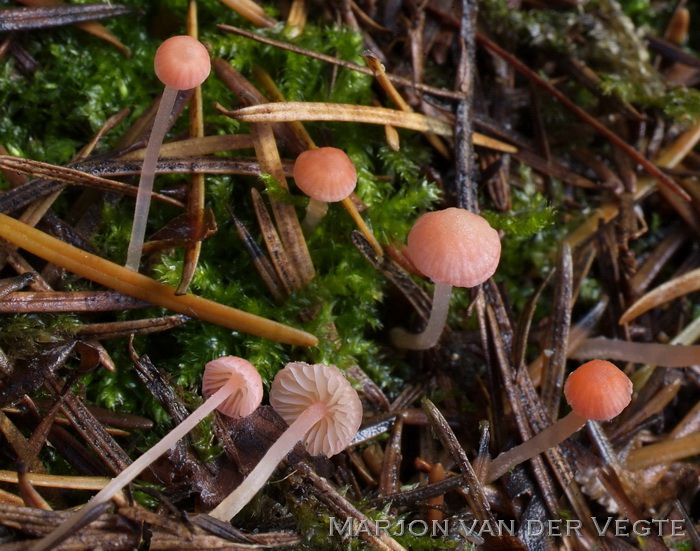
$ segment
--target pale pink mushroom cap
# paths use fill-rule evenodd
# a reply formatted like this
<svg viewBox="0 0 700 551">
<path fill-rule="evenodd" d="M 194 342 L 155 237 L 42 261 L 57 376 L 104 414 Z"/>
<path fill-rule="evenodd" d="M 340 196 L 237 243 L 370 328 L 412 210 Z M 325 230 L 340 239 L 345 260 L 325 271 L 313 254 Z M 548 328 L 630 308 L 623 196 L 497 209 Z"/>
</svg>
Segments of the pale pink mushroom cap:
<svg viewBox="0 0 700 551">
<path fill-rule="evenodd" d="M 154 69 L 157 76 L 165 85 L 178 90 L 189 90 L 203 83 L 210 73 L 211 65 L 209 54 L 204 45 L 197 40 L 186 35 L 172 37 L 164 41 L 157 50 L 154 59 Z"/>
<path fill-rule="evenodd" d="M 308 196 L 318 201 L 325 202 L 338 202 L 348 197 L 356 187 L 357 179 L 357 173 L 354 165 L 346 153 L 339 149 L 332 147 L 324 147 L 305 151 L 298 156 L 293 167 L 293 176 L 298 187 Z"/>
<path fill-rule="evenodd" d="M 418 270 L 435 282 L 458 287 L 473 287 L 482 283 L 492 276 L 499 264 L 501 245 L 498 234 L 483 217 L 466 210 L 458 208 L 448 208 L 444 210 L 426 213 L 417 220 L 407 238 L 408 256 Z"/>
<path fill-rule="evenodd" d="M 603 421 L 612 419 L 621 413 L 630 402 L 633 389 L 633 384 L 626 374 L 610 362 L 602 360 L 592 360 L 580 366 L 570 374 L 566 381 L 564 389 L 565 396 L 574 413 L 586 419 Z"/>
<path fill-rule="evenodd" d="M 202 392 L 207 399 L 234 378 L 237 382 L 235 391 L 217 408 L 221 413 L 233 418 L 239 418 L 248 416 L 258 407 L 262 400 L 263 390 L 261 378 L 256 368 L 249 362 L 241 358 L 233 356 L 227 356 L 208 362 L 205 366 L 202 382 Z"/>
<path fill-rule="evenodd" d="M 293 362 L 284 367 L 276 376 L 270 388 L 269 397 L 270 404 L 284 419 L 290 425 L 307 407 L 320 402 L 326 405 L 327 413 L 307 431 L 303 439 L 310 454 L 315 455 L 322 452 L 330 457 L 344 450 L 355 436 L 360 426 L 362 417 L 362 406 L 357 393 L 337 367 L 320 364 L 313 365 L 302 362 Z"/>
</svg>

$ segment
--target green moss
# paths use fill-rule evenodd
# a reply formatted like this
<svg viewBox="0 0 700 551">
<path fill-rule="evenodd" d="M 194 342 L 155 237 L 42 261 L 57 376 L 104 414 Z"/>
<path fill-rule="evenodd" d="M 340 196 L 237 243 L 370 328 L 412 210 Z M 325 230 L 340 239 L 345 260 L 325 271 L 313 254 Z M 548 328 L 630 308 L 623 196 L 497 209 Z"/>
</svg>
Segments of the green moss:
<svg viewBox="0 0 700 551">
<path fill-rule="evenodd" d="M 532 10 L 512 10 L 505 0 L 486 0 L 482 13 L 494 31 L 509 38 L 516 37 L 517 45 L 511 48 L 522 59 L 535 50 L 547 52 L 554 56 L 573 57 L 583 62 L 602 79 L 600 89 L 605 94 L 617 96 L 626 102 L 646 108 L 658 108 L 677 121 L 695 123 L 700 116 L 700 93 L 694 88 L 668 88 L 658 72 L 652 65 L 648 50 L 642 39 L 642 33 L 630 18 L 658 25 L 656 34 L 663 34 L 661 14 L 645 0 L 628 0 L 620 5 L 614 0 L 598 0 L 586 2 L 581 13 L 570 11 Z M 589 94 L 588 99 L 577 97 L 582 92 L 580 88 L 568 86 L 565 93 L 580 106 L 590 110 L 595 107 L 594 98 Z M 579 36 L 584 39 L 571 40 L 571 36 Z"/>
<path fill-rule="evenodd" d="M 306 206 L 309 201 L 308 196 L 292 195 L 286 188 L 282 187 L 277 179 L 268 174 L 261 174 L 259 178 L 265 187 L 265 193 L 278 202 L 284 204 L 296 206 Z"/>
<path fill-rule="evenodd" d="M 26 314 L 28 315 L 0 316 L 0 348 L 8 353 L 15 359 L 28 358 L 38 353 L 45 345 L 64 341 L 72 338 L 82 324 L 77 317 L 69 314 Z"/>
<path fill-rule="evenodd" d="M 250 198 L 250 186 L 264 187 L 269 196 L 296 207 L 301 218 L 306 200 L 294 189 L 289 193 L 270 177 L 207 176 L 205 201 L 216 217 L 218 231 L 203 243 L 202 256 L 191 285 L 191 293 L 321 335 L 320 346 L 307 349 L 290 347 L 195 320 L 162 334 L 136 337 L 134 346 L 168 374 L 190 410 L 201 402 L 198 393 L 204 363 L 227 354 L 245 357 L 259 369 L 267 385 L 283 365 L 292 360 L 329 363 L 345 368 L 358 364 L 391 396 L 406 384 L 398 376 L 415 376 L 382 341 L 388 283 L 354 247 L 350 237 L 356 226 L 338 203 L 307 240 L 317 274 L 309 285 L 278 304 L 269 295 L 229 218 L 228 205 L 262 245 Z M 17 74 L 13 61 L 3 63 L 0 78 L 0 105 L 7 107 L 0 118 L 0 142 L 13 153 L 55 163 L 66 163 L 108 118 L 127 106 L 132 109 L 130 117 L 105 137 L 98 152 L 107 152 L 163 89 L 152 72 L 152 56 L 161 38 L 147 33 L 147 18 L 157 14 L 174 33 L 184 31 L 184 0 L 135 1 L 131 4 L 147 9 L 147 17 L 128 15 L 105 23 L 133 52 L 129 60 L 111 46 L 72 27 L 24 35 L 23 44 L 42 66 L 32 78 Z M 612 2 L 589 2 L 581 11 L 512 10 L 504 0 L 484 0 L 482 14 L 492 31 L 517 37 L 518 55 L 526 58 L 535 53 L 574 55 L 605 75 L 603 91 L 689 119 L 700 109 L 697 93 L 660 90 L 656 76 L 637 52 L 629 67 L 617 60 L 640 46 Z M 401 151 L 387 148 L 382 127 L 356 124 L 316 122 L 304 125 L 319 145 L 334 145 L 347 151 L 358 170 L 357 195 L 368 208 L 362 214 L 382 243 L 403 242 L 418 214 L 436 207 L 441 192 L 422 167 L 440 164 L 421 135 L 401 130 Z M 254 65 L 266 69 L 288 100 L 369 104 L 373 94 L 371 77 L 216 30 L 213 25 L 221 21 L 249 28 L 248 24 L 217 0 L 198 0 L 202 38 L 215 52 L 251 78 Z M 561 199 L 558 181 L 547 200 L 528 170 L 522 170 L 520 182 L 512 188 L 513 210 L 505 213 L 483 212 L 493 225 L 504 232 L 503 259 L 495 278 L 506 289 L 514 312 L 518 312 L 552 266 L 557 244 L 566 228 L 564 214 L 551 205 Z M 104 343 L 119 369 L 115 373 L 99 370 L 83 378 L 88 402 L 151 417 L 157 428 L 143 434 L 137 450 L 144 450 L 172 427 L 171 420 L 133 375 L 124 340 Z M 0 346 L 30 356 L 39 344 L 72 334 L 80 316 L 7 316 L 0 318 Z M 259 33 L 346 60 L 361 61 L 362 35 L 346 28 L 310 22 L 301 36 L 293 37 L 280 25 Z M 103 206 L 103 222 L 91 241 L 101 256 L 123 263 L 131 226 L 133 199 Z M 204 84 L 206 130 L 218 134 L 242 132 L 245 126 L 215 111 L 213 102 L 232 107 L 238 100 L 215 75 Z M 318 514 L 318 504 L 309 497 L 296 498 L 288 504 L 298 518 L 308 549 L 327 548 L 329 522 Z M 151 268 L 154 278 L 174 286 L 179 283 L 183 262 L 183 250 L 166 251 Z M 194 444 L 204 461 L 221 452 L 209 432 L 211 417 L 193 434 Z M 452 541 L 409 536 L 396 537 L 408 549 L 450 548 Z M 174 208 L 153 204 L 148 231 L 162 227 L 177 214 Z M 543 107 L 547 127 L 569 125 L 570 115 L 554 104 Z M 470 293 L 457 291 L 450 322 L 458 329 L 471 322 L 461 319 Z M 103 320 L 126 320 L 166 314 L 162 309 L 150 309 L 103 315 Z M 587 109 L 596 109 L 598 99 L 572 83 L 565 90 Z M 388 509 L 365 511 L 372 518 L 400 522 Z M 157 177 L 157 187 L 183 184 L 185 176 Z M 569 38 L 575 29 L 594 43 L 585 47 Z M 593 282 L 581 292 L 593 298 L 599 287 Z M 182 116 L 171 136 L 186 129 L 187 119 Z M 360 543 L 336 541 L 337 547 L 360 548 Z M 68 199 L 55 207 L 62 216 L 69 206 Z M 622 21 L 619 27 L 606 23 L 613 15 Z"/>
</svg>

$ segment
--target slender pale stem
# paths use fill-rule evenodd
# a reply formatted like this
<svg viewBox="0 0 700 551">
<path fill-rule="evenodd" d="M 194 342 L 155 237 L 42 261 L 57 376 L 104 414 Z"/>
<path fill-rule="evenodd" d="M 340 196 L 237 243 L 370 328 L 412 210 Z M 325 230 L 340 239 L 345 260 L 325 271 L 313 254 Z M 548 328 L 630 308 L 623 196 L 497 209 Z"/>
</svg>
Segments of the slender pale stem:
<svg viewBox="0 0 700 551">
<path fill-rule="evenodd" d="M 583 427 L 587 420 L 572 411 L 560 420 L 527 441 L 499 455 L 491 462 L 486 483 L 494 482 L 514 467 L 559 444 Z"/>
<path fill-rule="evenodd" d="M 327 413 L 327 406 L 321 402 L 317 402 L 304 410 L 301 414 L 269 449 L 265 455 L 244 481 L 211 512 L 210 516 L 223 521 L 230 521 L 255 495 L 270 477 L 277 466 L 306 434 L 312 426 L 320 420 Z"/>
<path fill-rule="evenodd" d="M 428 349 L 434 346 L 438 341 L 444 329 L 447 319 L 452 289 L 452 286 L 441 283 L 436 283 L 434 291 L 431 313 L 427 325 L 422 333 L 418 334 L 411 333 L 401 328 L 396 328 L 391 330 L 390 335 L 391 341 L 396 347 L 413 350 L 419 350 Z"/>
<path fill-rule="evenodd" d="M 327 214 L 328 208 L 328 203 L 311 198 L 306 208 L 306 215 L 301 225 L 304 232 L 307 234 L 311 233 L 318 225 L 322 219 Z"/>
<path fill-rule="evenodd" d="M 31 547 L 31 551 L 42 551 L 48 549 L 66 537 L 95 507 L 108 502 L 120 491 L 135 478 L 149 465 L 164 453 L 171 448 L 184 436 L 232 394 L 238 387 L 241 381 L 237 378 L 232 378 L 160 441 L 146 452 L 114 478 L 82 508 L 53 531 Z"/>
<path fill-rule="evenodd" d="M 138 271 L 144 242 L 156 167 L 161 145 L 168 129 L 169 119 L 178 93 L 177 89 L 166 86 L 160 101 L 144 157 L 136 202 L 130 242 L 128 247 L 127 260 L 125 267 L 134 271 Z"/>
</svg>

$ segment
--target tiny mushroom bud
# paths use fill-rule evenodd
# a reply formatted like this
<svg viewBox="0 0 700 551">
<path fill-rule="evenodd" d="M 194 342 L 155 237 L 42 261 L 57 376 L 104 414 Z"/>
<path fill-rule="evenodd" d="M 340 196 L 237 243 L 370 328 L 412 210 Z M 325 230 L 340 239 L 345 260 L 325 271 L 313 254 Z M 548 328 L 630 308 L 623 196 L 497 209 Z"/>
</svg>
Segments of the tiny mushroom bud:
<svg viewBox="0 0 700 551">
<path fill-rule="evenodd" d="M 168 128 L 168 122 L 179 90 L 190 90 L 200 85 L 209 75 L 211 66 L 209 55 L 204 45 L 192 37 L 184 35 L 172 37 L 163 42 L 156 52 L 154 60 L 154 69 L 159 79 L 166 85 L 156 114 L 144 157 L 136 202 L 131 238 L 128 249 L 126 267 L 134 271 L 138 271 L 143 246 L 156 166 L 161 145 Z"/>
<path fill-rule="evenodd" d="M 487 483 L 499 478 L 515 466 L 559 444 L 583 427 L 588 420 L 607 421 L 619 415 L 630 402 L 633 388 L 631 380 L 611 362 L 600 360 L 593 360 L 582 365 L 570 374 L 565 384 L 564 393 L 572 411 L 567 415 L 529 440 L 497 456 L 490 464 Z"/>
<path fill-rule="evenodd" d="M 482 283 L 492 276 L 498 265 L 500 258 L 501 246 L 498 234 L 482 216 L 457 207 L 442 210 L 424 214 L 416 222 L 409 233 L 407 244 L 408 256 L 417 269 L 435 282 L 432 311 L 426 328 L 419 334 L 412 334 L 398 328 L 391 331 L 391 339 L 395 346 L 414 350 L 430 348 L 436 344 L 446 323 L 452 287 L 473 287 Z"/>
<path fill-rule="evenodd" d="M 362 405 L 356 392 L 340 371 L 334 366 L 319 364 L 312 365 L 294 361 L 281 370 L 274 379 L 270 391 L 270 402 L 273 408 L 289 423 L 289 427 L 273 445 L 245 480 L 209 514 L 220 520 L 229 521 L 248 503 L 268 479 L 276 467 L 299 441 L 303 441 L 312 455 L 323 453 L 330 457 L 344 450 L 355 436 L 361 423 Z"/>
<path fill-rule="evenodd" d="M 162 439 L 114 478 L 82 508 L 53 531 L 31 547 L 31 551 L 41 551 L 50 548 L 71 534 L 73 528 L 87 517 L 90 512 L 100 505 L 107 503 L 125 486 L 135 478 L 149 465 L 164 453 L 215 409 L 230 417 L 239 418 L 248 416 L 259 406 L 263 394 L 262 381 L 257 369 L 249 362 L 239 357 L 229 356 L 216 359 L 206 364 L 204 373 L 202 386 L 206 401 Z"/>
<path fill-rule="evenodd" d="M 378 255 L 382 256 L 383 252 L 375 237 L 360 215 L 350 197 L 357 184 L 357 171 L 351 160 L 345 152 L 337 148 L 331 147 L 323 147 L 305 151 L 298 156 L 293 167 L 293 174 L 297 187 L 310 197 L 305 220 L 301 224 L 306 232 L 312 232 L 327 212 L 329 202 L 341 202 Z"/>
</svg>

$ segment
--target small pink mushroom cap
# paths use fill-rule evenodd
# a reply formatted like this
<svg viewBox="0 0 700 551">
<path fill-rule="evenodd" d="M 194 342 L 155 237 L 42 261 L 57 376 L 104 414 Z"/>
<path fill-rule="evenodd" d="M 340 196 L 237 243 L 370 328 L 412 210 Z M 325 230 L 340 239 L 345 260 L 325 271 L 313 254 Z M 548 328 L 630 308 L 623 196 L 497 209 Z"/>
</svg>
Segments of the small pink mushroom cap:
<svg viewBox="0 0 700 551">
<path fill-rule="evenodd" d="M 326 414 L 305 434 L 303 439 L 310 454 L 315 455 L 322 452 L 330 457 L 344 450 L 355 436 L 360 426 L 362 417 L 362 406 L 357 393 L 337 367 L 323 364 L 309 364 L 302 362 L 293 362 L 284 367 L 276 376 L 270 388 L 269 397 L 270 404 L 284 419 L 290 425 L 308 407 L 320 402 L 327 407 Z"/>
<path fill-rule="evenodd" d="M 354 165 L 346 153 L 339 149 L 332 147 L 324 147 L 305 151 L 298 156 L 293 167 L 293 176 L 298 187 L 308 196 L 318 201 L 325 202 L 338 202 L 349 196 L 356 187 L 357 179 L 357 173 Z"/>
<path fill-rule="evenodd" d="M 205 366 L 202 382 L 202 392 L 207 399 L 213 394 L 233 379 L 237 380 L 236 389 L 217 409 L 222 413 L 233 418 L 239 418 L 248 416 L 258 407 L 262 400 L 263 393 L 262 380 L 256 368 L 249 362 L 241 358 L 233 356 L 227 356 L 208 362 Z"/>
<path fill-rule="evenodd" d="M 210 73 L 211 65 L 209 53 L 201 42 L 187 35 L 172 37 L 164 41 L 156 52 L 154 60 L 154 69 L 157 76 L 165 85 L 178 90 L 189 90 L 203 83 Z"/>
<path fill-rule="evenodd" d="M 612 419 L 621 413 L 630 402 L 633 388 L 633 384 L 626 374 L 610 362 L 602 360 L 592 360 L 582 365 L 570 374 L 566 381 L 564 389 L 565 396 L 574 413 L 586 419 L 603 421 Z"/>
<path fill-rule="evenodd" d="M 418 270 L 435 282 L 460 287 L 473 287 L 482 283 L 492 276 L 500 261 L 501 245 L 498 234 L 483 217 L 461 208 L 448 208 L 443 210 L 426 213 L 419 218 L 411 229 L 407 239 L 408 256 Z"/>
</svg>

